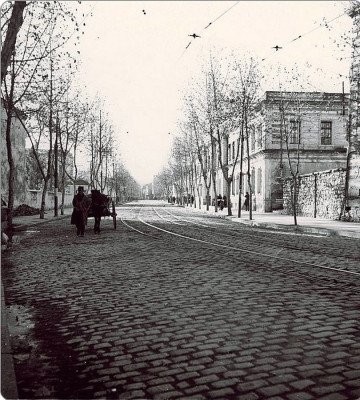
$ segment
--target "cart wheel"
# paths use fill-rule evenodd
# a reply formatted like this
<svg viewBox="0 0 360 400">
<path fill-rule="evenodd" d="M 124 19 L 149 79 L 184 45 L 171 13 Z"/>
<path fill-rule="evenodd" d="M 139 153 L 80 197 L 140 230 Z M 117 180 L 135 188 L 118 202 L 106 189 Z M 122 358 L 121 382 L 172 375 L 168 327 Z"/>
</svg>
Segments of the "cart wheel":
<svg viewBox="0 0 360 400">
<path fill-rule="evenodd" d="M 116 217 L 117 213 L 116 215 L 115 204 L 113 200 L 112 202 L 112 209 L 113 225 L 115 230 L 116 228 Z"/>
</svg>

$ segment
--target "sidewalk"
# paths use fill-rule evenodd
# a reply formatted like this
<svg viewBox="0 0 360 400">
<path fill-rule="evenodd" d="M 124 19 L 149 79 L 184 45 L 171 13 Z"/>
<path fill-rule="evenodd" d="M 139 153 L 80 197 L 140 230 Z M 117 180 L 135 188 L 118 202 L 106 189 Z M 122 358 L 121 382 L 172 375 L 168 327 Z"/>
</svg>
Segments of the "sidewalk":
<svg viewBox="0 0 360 400">
<path fill-rule="evenodd" d="M 249 212 L 241 210 L 241 218 L 237 217 L 238 210 L 232 208 L 233 216 L 228 216 L 226 208 L 215 213 L 215 206 L 210 206 L 209 211 L 206 211 L 206 206 L 202 206 L 202 209 L 185 206 L 185 209 L 196 212 L 210 213 L 221 218 L 229 219 L 233 222 L 244 224 L 250 226 L 296 233 L 313 234 L 328 236 L 341 236 L 360 239 L 360 223 L 339 221 L 321 218 L 315 218 L 298 216 L 297 221 L 298 225 L 294 226 L 294 216 L 275 213 L 261 213 L 254 211 L 252 216 L 252 220 L 249 220 Z"/>
<path fill-rule="evenodd" d="M 39 214 L 35 215 L 25 216 L 21 216 L 13 217 L 14 232 L 27 229 L 29 227 L 40 224 L 70 217 L 73 209 L 72 207 L 67 207 L 69 208 L 64 208 L 64 215 L 60 215 L 60 209 L 56 218 L 53 210 L 46 210 L 44 219 L 40 219 Z"/>
</svg>

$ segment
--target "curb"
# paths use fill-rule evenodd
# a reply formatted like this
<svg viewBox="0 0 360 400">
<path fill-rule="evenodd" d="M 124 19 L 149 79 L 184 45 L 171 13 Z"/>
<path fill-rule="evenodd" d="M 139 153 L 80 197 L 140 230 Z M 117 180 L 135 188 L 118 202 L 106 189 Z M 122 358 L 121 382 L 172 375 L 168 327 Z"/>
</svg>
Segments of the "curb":
<svg viewBox="0 0 360 400">
<path fill-rule="evenodd" d="M 353 239 L 360 239 L 360 230 L 359 228 L 359 232 L 343 230 L 338 230 L 330 228 L 322 227 L 310 227 L 299 225 L 295 226 L 295 225 L 280 224 L 272 222 L 257 222 L 256 220 L 252 220 L 244 219 L 234 221 L 232 220 L 238 217 L 234 216 L 227 216 L 229 215 L 215 213 L 210 211 L 196 209 L 192 211 L 204 213 L 202 214 L 206 215 L 212 215 L 218 218 L 225 219 L 230 221 L 234 223 L 271 230 L 275 230 L 294 233 L 315 235 L 330 236 L 347 237 Z"/>
<path fill-rule="evenodd" d="M 15 373 L 14 368 L 13 355 L 10 342 L 10 338 L 6 316 L 6 311 L 3 286 L 1 283 L 1 351 L 1 395 L 6 399 L 18 399 L 18 394 Z"/>
<path fill-rule="evenodd" d="M 232 221 L 232 222 L 250 226 L 257 227 L 265 229 L 270 229 L 282 231 L 287 232 L 299 233 L 310 234 L 316 234 L 324 236 L 336 236 L 347 237 L 355 239 L 360 239 L 360 233 L 355 232 L 339 231 L 330 228 L 307 227 L 303 226 L 287 225 L 272 223 L 263 222 L 259 222 L 252 220 L 243 220 L 239 221 Z M 225 216 L 225 218 L 231 221 L 234 217 Z"/>
<path fill-rule="evenodd" d="M 24 231 L 28 228 L 34 226 L 46 223 L 53 222 L 59 220 L 66 219 L 67 217 L 71 217 L 71 214 L 65 214 L 67 215 L 62 215 L 55 217 L 55 216 L 50 219 L 40 219 L 40 217 L 38 221 L 36 221 L 28 223 L 18 223 L 17 225 L 16 220 L 13 224 L 13 231 L 15 232 L 19 232 Z"/>
</svg>

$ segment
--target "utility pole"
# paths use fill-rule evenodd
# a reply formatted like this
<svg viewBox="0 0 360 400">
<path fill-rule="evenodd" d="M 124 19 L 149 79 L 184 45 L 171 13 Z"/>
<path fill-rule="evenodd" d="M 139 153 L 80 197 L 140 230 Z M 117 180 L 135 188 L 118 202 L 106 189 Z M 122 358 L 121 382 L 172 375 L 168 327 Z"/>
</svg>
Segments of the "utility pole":
<svg viewBox="0 0 360 400">
<path fill-rule="evenodd" d="M 350 220 L 359 221 L 354 212 L 355 209 L 360 206 L 360 131 L 360 110 L 359 106 L 360 94 L 360 64 L 357 50 L 360 46 L 360 4 L 354 2 L 349 14 L 353 21 L 353 30 L 354 36 L 352 46 L 352 59 L 350 73 L 350 96 L 349 119 L 348 150 L 347 154 L 346 177 L 344 195 L 344 199 L 341 212 L 339 218 L 340 220 L 347 213 L 346 218 L 350 218 Z"/>
<path fill-rule="evenodd" d="M 55 135 L 54 156 L 54 216 L 58 216 L 58 144 L 59 124 L 58 111 L 57 113 L 55 131 Z"/>
<path fill-rule="evenodd" d="M 102 150 L 102 135 L 101 116 L 101 109 L 100 111 L 100 116 L 99 135 L 99 153 L 100 171 L 100 191 L 103 192 L 103 169 Z"/>
</svg>

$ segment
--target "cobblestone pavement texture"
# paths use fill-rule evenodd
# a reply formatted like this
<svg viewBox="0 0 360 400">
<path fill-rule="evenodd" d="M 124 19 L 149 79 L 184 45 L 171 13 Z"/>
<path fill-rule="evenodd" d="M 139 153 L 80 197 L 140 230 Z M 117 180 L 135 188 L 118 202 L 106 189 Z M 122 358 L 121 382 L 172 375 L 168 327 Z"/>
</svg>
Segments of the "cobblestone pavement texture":
<svg viewBox="0 0 360 400">
<path fill-rule="evenodd" d="M 119 223 L 116 232 L 110 220 L 104 221 L 102 233 L 96 236 L 88 225 L 85 237 L 76 237 L 68 219 L 44 224 L 22 234 L 21 241 L 3 257 L 2 276 L 20 398 L 86 398 L 150 399 L 327 400 L 351 400 L 360 398 L 360 276 L 318 268 L 320 266 L 360 272 L 358 240 L 338 237 L 317 237 L 264 232 L 203 215 L 192 215 L 179 208 L 138 208 L 124 207 L 117 210 L 128 226 Z M 143 224 L 138 217 L 162 229 L 176 232 L 177 237 Z M 130 226 L 146 234 L 132 230 Z"/>
</svg>

